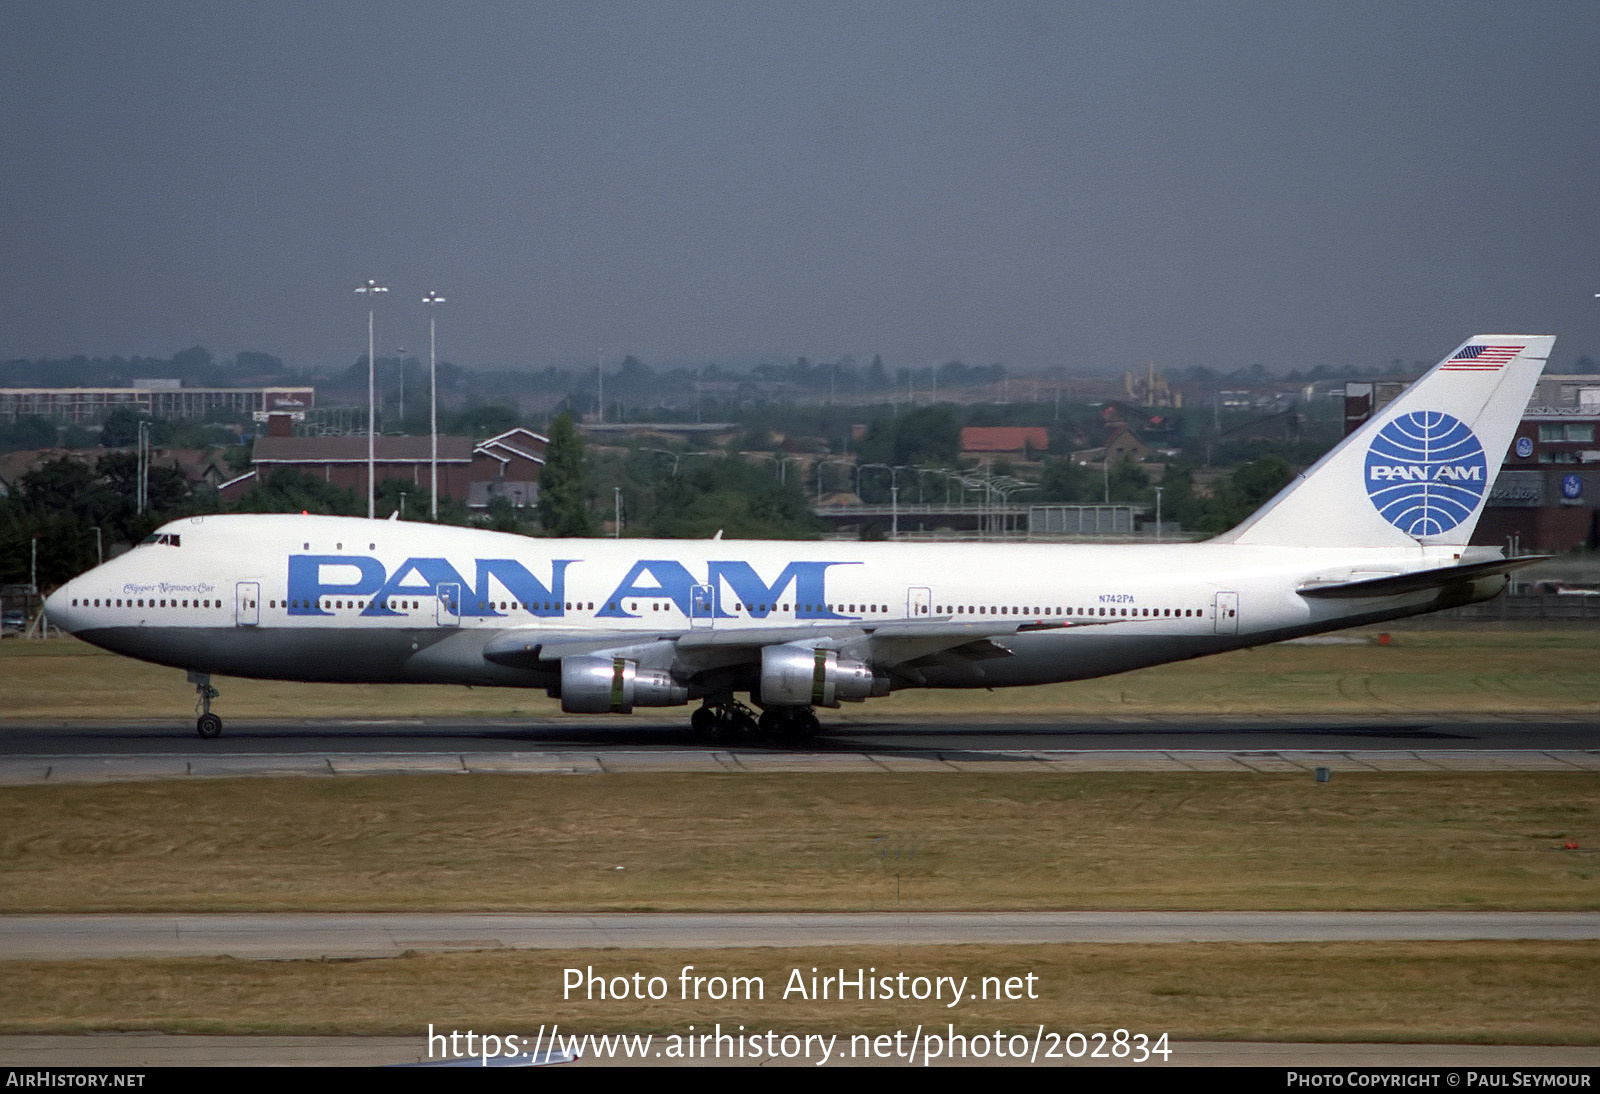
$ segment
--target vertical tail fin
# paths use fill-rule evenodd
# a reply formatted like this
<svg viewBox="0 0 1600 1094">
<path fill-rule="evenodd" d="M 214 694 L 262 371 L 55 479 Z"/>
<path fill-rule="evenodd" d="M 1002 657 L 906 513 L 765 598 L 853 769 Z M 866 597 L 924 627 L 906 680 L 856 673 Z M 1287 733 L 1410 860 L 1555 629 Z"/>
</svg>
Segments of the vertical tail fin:
<svg viewBox="0 0 1600 1094">
<path fill-rule="evenodd" d="M 1554 342 L 1554 336 L 1480 335 L 1469 339 L 1240 525 L 1215 541 L 1280 546 L 1466 546 Z"/>
</svg>

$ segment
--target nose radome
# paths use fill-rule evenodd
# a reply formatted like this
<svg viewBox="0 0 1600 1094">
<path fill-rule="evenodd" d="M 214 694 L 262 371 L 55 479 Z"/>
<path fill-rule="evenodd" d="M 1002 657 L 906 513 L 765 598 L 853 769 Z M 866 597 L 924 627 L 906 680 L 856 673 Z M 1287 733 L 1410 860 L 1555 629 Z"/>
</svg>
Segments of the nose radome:
<svg viewBox="0 0 1600 1094">
<path fill-rule="evenodd" d="M 72 623 L 70 606 L 73 582 L 67 582 L 58 588 L 46 598 L 44 608 L 47 620 L 52 625 L 71 633 Z"/>
</svg>

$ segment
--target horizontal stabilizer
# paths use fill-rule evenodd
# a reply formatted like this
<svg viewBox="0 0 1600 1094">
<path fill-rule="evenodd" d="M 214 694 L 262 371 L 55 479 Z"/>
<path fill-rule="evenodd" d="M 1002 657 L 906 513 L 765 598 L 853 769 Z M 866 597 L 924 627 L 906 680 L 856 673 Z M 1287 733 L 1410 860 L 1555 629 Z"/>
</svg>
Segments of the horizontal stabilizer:
<svg viewBox="0 0 1600 1094">
<path fill-rule="evenodd" d="M 1364 580 L 1307 586 L 1297 590 L 1301 596 L 1310 598 L 1351 599 L 1392 596 L 1446 587 L 1516 570 L 1552 557 L 1548 554 L 1437 568 Z"/>
</svg>

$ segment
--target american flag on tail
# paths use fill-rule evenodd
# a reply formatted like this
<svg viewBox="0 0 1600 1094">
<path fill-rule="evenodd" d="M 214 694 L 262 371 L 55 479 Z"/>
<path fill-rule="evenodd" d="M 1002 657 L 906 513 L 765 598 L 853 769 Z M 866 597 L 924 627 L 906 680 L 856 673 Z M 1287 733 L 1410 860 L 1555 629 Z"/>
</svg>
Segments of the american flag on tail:
<svg viewBox="0 0 1600 1094">
<path fill-rule="evenodd" d="M 1498 371 L 1503 365 L 1517 356 L 1524 347 L 1520 345 L 1480 345 L 1468 345 L 1460 350 L 1442 366 L 1442 370 L 1487 372 Z"/>
</svg>

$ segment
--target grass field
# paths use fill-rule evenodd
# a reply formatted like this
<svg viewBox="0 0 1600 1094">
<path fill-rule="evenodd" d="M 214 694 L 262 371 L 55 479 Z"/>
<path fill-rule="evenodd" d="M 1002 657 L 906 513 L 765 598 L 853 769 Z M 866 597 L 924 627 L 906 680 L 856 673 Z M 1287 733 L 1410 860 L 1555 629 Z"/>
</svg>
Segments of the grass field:
<svg viewBox="0 0 1600 1094">
<path fill-rule="evenodd" d="M 1301 775 L 1043 773 L 1010 768 L 1001 774 L 457 776 L 210 780 L 0 788 L 0 911 L 388 910 L 1277 909 L 1600 909 L 1600 788 L 1593 774 L 1340 774 L 1322 786 Z M 834 948 L 824 950 L 483 952 L 358 961 L 140 960 L 0 963 L 0 1032 L 146 1029 L 199 1032 L 418 1034 L 428 1024 L 530 1034 L 551 1020 L 573 1029 L 682 1032 L 687 1023 L 849 1033 L 953 1022 L 959 1031 L 1134 1029 L 1192 1039 L 1600 1044 L 1600 945 L 1592 943 L 1352 944 Z M 1600 712 L 1600 632 L 1483 630 L 1395 631 L 1393 644 L 1275 646 L 1072 685 L 988 693 L 904 693 L 825 717 L 911 718 L 921 714 L 1532 714 Z M 1041 999 L 961 1009 L 768 1001 L 733 1006 L 600 1004 L 560 999 L 560 969 L 570 963 L 674 977 L 683 964 L 781 982 L 790 969 L 866 967 L 957 975 L 1038 974 Z M 141 665 L 64 640 L 0 643 L 0 728 L 6 718 L 192 718 L 192 692 L 178 671 Z M 541 693 L 438 687 L 317 686 L 222 680 L 224 717 L 562 717 Z"/>
<path fill-rule="evenodd" d="M 1600 781 L 1592 774 L 1341 774 L 1325 785 L 1303 775 L 1139 773 L 1042 774 L 1009 771 L 996 774 L 621 774 L 579 777 L 498 775 L 212 780 L 0 788 L 0 911 L 443 910 L 1246 909 L 1600 909 Z"/>
<path fill-rule="evenodd" d="M 0 1033 L 160 1029 L 172 1032 L 411 1034 L 421 1039 L 428 1026 L 533 1037 L 541 1024 L 559 1022 L 563 1030 L 677 1033 L 714 1028 L 851 1034 L 923 1027 L 944 1034 L 949 1023 L 960 1033 L 1133 1031 L 1180 1040 L 1251 1040 L 1562 1044 L 1600 1044 L 1600 948 L 1586 943 L 1411 943 L 981 946 L 804 949 L 472 952 L 351 961 L 247 961 L 212 959 L 0 963 Z M 951 1008 L 935 1002 L 782 998 L 795 968 L 807 982 L 812 971 L 966 977 L 974 995 L 983 977 L 1035 976 L 1035 999 L 973 1000 Z M 669 988 L 660 1002 L 563 999 L 564 968 L 611 976 L 661 976 Z M 680 1000 L 679 972 L 686 964 L 705 977 L 760 977 L 765 997 L 738 1001 Z"/>
<path fill-rule="evenodd" d="M 1210 714 L 1276 713 L 1341 715 L 1391 713 L 1600 713 L 1600 629 L 1509 630 L 1486 626 L 1468 629 L 1395 631 L 1388 646 L 1372 641 L 1377 632 L 1358 634 L 1359 644 L 1267 646 L 1095 680 L 991 692 L 911 691 L 821 714 L 824 719 L 911 716 L 921 713 Z M 181 671 L 142 664 L 67 638 L 40 641 L 8 640 L 0 644 L 0 723 L 9 718 L 193 718 L 194 692 Z M 559 706 L 541 691 L 416 685 L 313 685 L 218 678 L 223 697 L 217 708 L 226 719 L 391 716 L 560 718 Z"/>
</svg>

